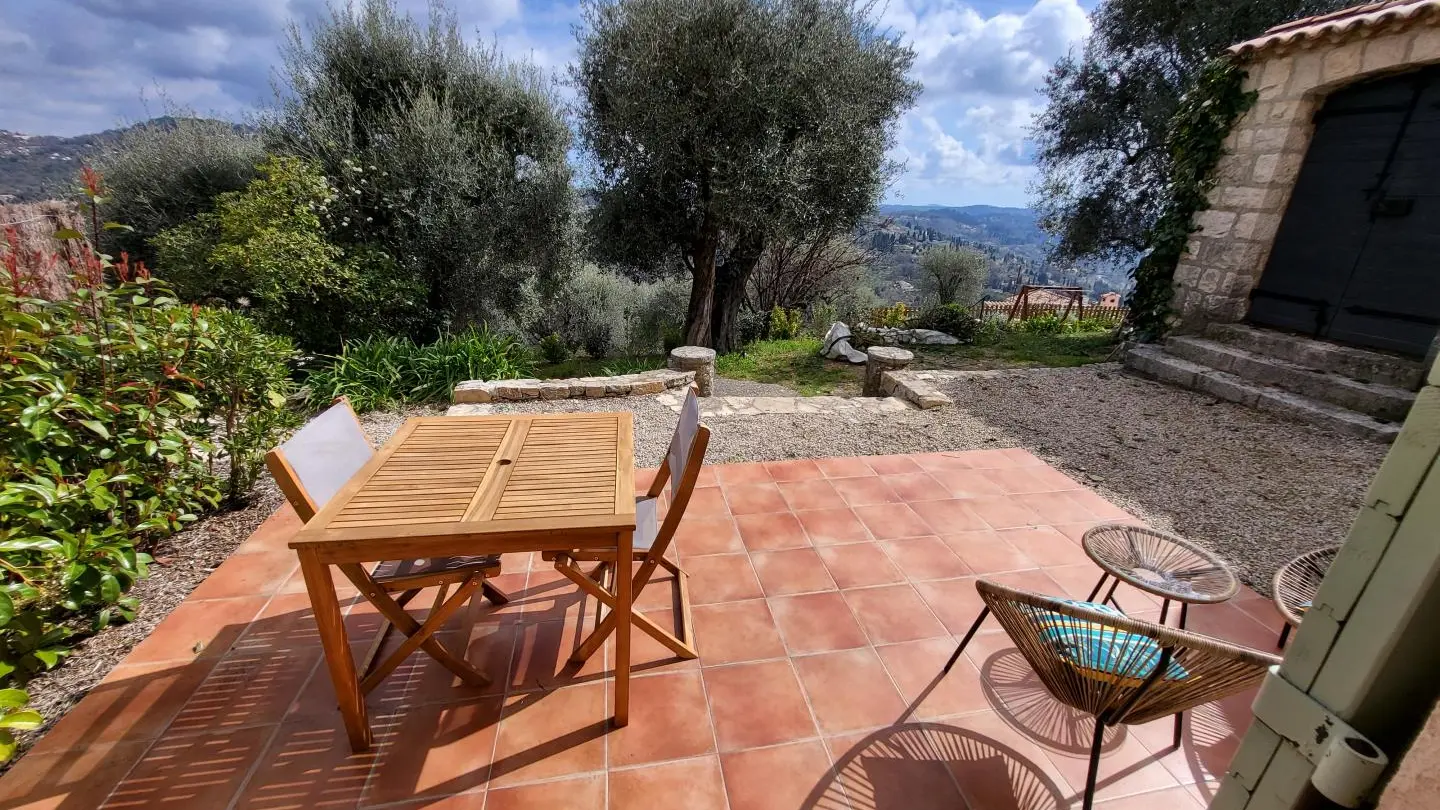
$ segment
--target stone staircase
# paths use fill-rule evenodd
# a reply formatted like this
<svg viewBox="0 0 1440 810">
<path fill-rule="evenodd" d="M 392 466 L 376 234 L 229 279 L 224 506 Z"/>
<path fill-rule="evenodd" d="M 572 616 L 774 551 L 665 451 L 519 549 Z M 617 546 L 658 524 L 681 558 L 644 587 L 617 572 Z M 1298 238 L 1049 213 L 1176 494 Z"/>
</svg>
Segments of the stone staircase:
<svg viewBox="0 0 1440 810">
<path fill-rule="evenodd" d="M 1128 368 L 1144 375 L 1224 399 L 1351 434 L 1383 441 L 1392 441 L 1406 417 L 1425 372 L 1422 362 L 1241 324 L 1212 324 L 1203 336 L 1172 336 L 1161 345 L 1142 345 L 1130 350 L 1124 362 Z"/>
</svg>

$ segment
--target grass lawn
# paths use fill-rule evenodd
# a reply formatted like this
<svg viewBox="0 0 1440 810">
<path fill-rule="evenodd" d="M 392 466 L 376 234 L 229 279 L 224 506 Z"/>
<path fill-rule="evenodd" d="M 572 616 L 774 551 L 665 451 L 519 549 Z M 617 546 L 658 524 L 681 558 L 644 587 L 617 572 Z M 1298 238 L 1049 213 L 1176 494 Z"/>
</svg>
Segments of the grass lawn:
<svg viewBox="0 0 1440 810">
<path fill-rule="evenodd" d="M 1039 366 L 1050 367 L 1074 367 L 1108 360 L 1116 341 L 1110 332 L 1049 335 L 1005 331 L 997 340 L 967 345 L 915 347 L 916 359 L 914 368 L 973 370 Z"/>
<path fill-rule="evenodd" d="M 821 341 L 814 338 L 798 338 L 791 340 L 763 341 L 752 344 L 739 352 L 723 355 L 717 358 L 717 374 L 722 377 L 783 385 L 805 396 L 833 394 L 858 395 L 863 374 L 861 367 L 828 360 L 820 356 Z"/>
</svg>

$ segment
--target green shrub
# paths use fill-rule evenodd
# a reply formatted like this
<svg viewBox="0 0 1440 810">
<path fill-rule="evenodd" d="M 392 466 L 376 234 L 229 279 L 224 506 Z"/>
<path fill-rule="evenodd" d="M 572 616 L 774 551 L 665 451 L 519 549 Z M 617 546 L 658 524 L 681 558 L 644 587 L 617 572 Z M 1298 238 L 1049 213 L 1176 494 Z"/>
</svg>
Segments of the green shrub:
<svg viewBox="0 0 1440 810">
<path fill-rule="evenodd" d="M 1097 333 L 1114 331 L 1119 325 L 1116 321 L 1098 318 L 1083 318 L 1066 322 L 1064 332 L 1069 333 Z"/>
<path fill-rule="evenodd" d="M 914 314 L 904 302 L 897 302 L 890 306 L 873 310 L 871 314 L 872 326 L 902 328 L 908 325 Z"/>
<path fill-rule="evenodd" d="M 769 317 L 769 338 L 773 340 L 791 340 L 799 335 L 803 327 L 802 314 L 799 310 L 789 310 L 776 306 L 771 311 Z"/>
<path fill-rule="evenodd" d="M 29 695 L 21 689 L 0 689 L 0 763 L 8 761 L 14 756 L 18 748 L 12 732 L 37 729 L 44 725 L 44 719 L 38 712 L 24 708 L 29 703 Z"/>
<path fill-rule="evenodd" d="M 684 324 L 690 291 L 689 279 L 677 277 L 638 285 L 639 303 L 629 315 L 629 353 L 633 355 L 646 355 L 661 350 L 665 353 L 684 343 Z"/>
<path fill-rule="evenodd" d="M 404 332 L 420 322 L 422 287 L 404 277 L 388 254 L 374 246 L 356 245 L 343 249 L 329 239 L 328 230 L 345 224 L 345 218 L 331 212 L 339 193 L 314 165 L 292 158 L 272 158 L 260 167 L 260 176 L 241 191 L 222 194 L 215 201 L 215 209 L 160 234 L 153 240 L 167 280 L 188 300 L 221 302 L 230 307 L 247 307 L 268 330 L 289 335 L 308 350 L 335 350 L 344 337 L 357 337 L 379 332 Z"/>
<path fill-rule="evenodd" d="M 972 343 L 979 328 L 979 321 L 964 307 L 953 303 L 932 307 L 921 314 L 916 322 L 917 327 L 939 331 L 952 336 L 964 343 Z"/>
<path fill-rule="evenodd" d="M 339 355 L 325 358 L 325 363 L 310 373 L 305 382 L 310 403 L 317 408 L 345 395 L 358 412 L 404 404 L 450 402 L 457 383 L 468 380 L 514 379 L 533 373 L 533 362 L 519 342 L 508 336 L 485 329 L 444 336 L 430 345 L 419 345 L 404 337 L 372 337 L 346 343 Z"/>
<path fill-rule="evenodd" d="M 1012 323 L 1011 328 L 1024 333 L 1047 335 L 1057 335 L 1065 331 L 1066 322 L 1058 314 L 1046 312 Z"/>
<path fill-rule="evenodd" d="M 562 363 L 571 356 L 571 351 L 559 334 L 553 332 L 540 340 L 539 347 L 542 357 L 546 363 L 555 364 Z"/>
</svg>

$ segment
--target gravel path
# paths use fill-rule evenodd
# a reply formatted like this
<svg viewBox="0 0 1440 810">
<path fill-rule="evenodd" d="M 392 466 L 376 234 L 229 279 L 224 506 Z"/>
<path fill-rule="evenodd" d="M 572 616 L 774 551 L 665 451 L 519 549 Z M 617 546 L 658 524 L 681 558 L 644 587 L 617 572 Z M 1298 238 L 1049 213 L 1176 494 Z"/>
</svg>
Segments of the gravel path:
<svg viewBox="0 0 1440 810">
<path fill-rule="evenodd" d="M 1121 373 L 1116 363 L 1069 369 L 1018 369 L 958 377 L 941 386 L 957 403 L 951 408 L 880 415 L 852 414 L 742 416 L 707 420 L 715 430 L 706 459 L 715 463 L 1019 446 L 1028 449 L 1151 524 L 1178 533 L 1211 548 L 1234 565 L 1242 580 L 1266 594 L 1275 568 L 1298 553 L 1342 540 L 1387 449 L 1384 445 L 1339 435 Z M 565 400 L 497 406 L 496 411 L 632 410 L 636 416 L 636 464 L 657 466 L 675 424 L 675 413 L 650 397 L 599 401 Z"/>
<path fill-rule="evenodd" d="M 714 381 L 714 388 L 713 395 L 718 396 L 797 396 L 797 392 L 787 387 L 776 384 L 716 377 Z"/>
</svg>

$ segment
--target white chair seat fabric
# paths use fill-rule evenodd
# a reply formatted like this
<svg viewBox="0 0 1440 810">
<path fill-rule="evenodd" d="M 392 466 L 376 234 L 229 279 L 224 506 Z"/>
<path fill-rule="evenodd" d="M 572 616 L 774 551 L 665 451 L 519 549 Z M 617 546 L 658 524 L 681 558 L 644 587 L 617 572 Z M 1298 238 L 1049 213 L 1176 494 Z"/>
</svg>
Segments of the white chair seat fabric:
<svg viewBox="0 0 1440 810">
<path fill-rule="evenodd" d="M 644 498 L 636 500 L 636 529 L 633 539 L 633 549 L 635 553 L 648 552 L 656 541 L 658 534 L 658 498 Z"/>
</svg>

